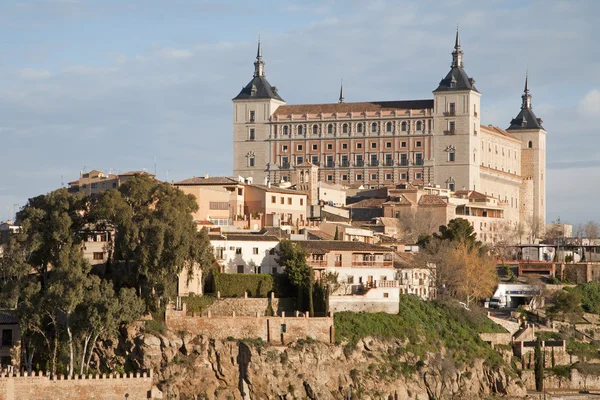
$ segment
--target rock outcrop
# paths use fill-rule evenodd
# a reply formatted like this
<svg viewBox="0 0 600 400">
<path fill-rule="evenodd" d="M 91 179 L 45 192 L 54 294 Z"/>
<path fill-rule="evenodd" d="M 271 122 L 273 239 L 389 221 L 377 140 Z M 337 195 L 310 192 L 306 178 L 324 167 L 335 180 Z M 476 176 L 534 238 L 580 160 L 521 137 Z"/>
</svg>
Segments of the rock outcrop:
<svg viewBox="0 0 600 400">
<path fill-rule="evenodd" d="M 472 365 L 458 366 L 440 348 L 440 353 L 417 356 L 406 353 L 404 344 L 399 341 L 384 341 L 363 339 L 354 350 L 342 345 L 332 345 L 311 341 L 300 341 L 288 346 L 268 346 L 259 341 L 218 341 L 205 337 L 167 331 L 163 334 L 147 334 L 130 328 L 116 350 L 133 369 L 154 369 L 157 385 L 168 399 L 308 399 L 315 400 L 340 399 L 448 399 L 452 398 L 469 399 L 482 398 L 494 393 L 517 398 L 524 397 L 526 393 L 522 384 L 514 375 L 506 373 L 505 367 L 493 369 L 483 364 L 483 360 L 475 360 Z M 105 357 L 115 356 L 105 348 Z"/>
</svg>

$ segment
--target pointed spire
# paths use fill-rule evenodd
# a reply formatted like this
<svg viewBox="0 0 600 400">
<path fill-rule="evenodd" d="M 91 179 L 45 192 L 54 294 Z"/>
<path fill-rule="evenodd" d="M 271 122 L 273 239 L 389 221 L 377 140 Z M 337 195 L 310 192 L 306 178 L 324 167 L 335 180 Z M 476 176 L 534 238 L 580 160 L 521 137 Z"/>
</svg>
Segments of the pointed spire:
<svg viewBox="0 0 600 400">
<path fill-rule="evenodd" d="M 462 59 L 463 53 L 461 49 L 460 42 L 459 29 L 457 24 L 457 29 L 456 34 L 454 51 L 452 53 L 453 59 L 452 64 L 452 68 L 461 68 L 463 67 L 463 63 Z"/>
<path fill-rule="evenodd" d="M 254 62 L 255 68 L 254 77 L 263 77 L 265 76 L 264 65 L 265 64 L 263 60 L 262 59 L 262 50 L 260 38 L 259 36 L 258 43 L 256 61 Z"/>
<path fill-rule="evenodd" d="M 526 73 L 525 85 L 524 92 L 522 96 L 522 104 L 521 109 L 530 109 L 532 108 L 531 103 L 531 95 L 528 86 L 528 70 Z"/>
<path fill-rule="evenodd" d="M 340 89 L 340 93 L 338 103 L 344 103 L 345 98 L 344 97 L 343 79 L 342 77 Z"/>
</svg>

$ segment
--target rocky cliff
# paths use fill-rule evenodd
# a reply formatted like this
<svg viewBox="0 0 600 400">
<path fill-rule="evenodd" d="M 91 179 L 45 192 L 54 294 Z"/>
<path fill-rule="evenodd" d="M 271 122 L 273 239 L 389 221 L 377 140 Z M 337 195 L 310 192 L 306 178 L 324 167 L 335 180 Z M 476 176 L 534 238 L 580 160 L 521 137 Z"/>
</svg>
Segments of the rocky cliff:
<svg viewBox="0 0 600 400">
<path fill-rule="evenodd" d="M 165 398 L 178 399 L 341 399 L 467 399 L 484 398 L 495 394 L 515 398 L 524 397 L 526 392 L 521 382 L 504 367 L 492 368 L 484 365 L 483 360 L 476 360 L 470 365 L 456 365 L 442 347 L 438 354 L 429 353 L 417 357 L 406 352 L 406 344 L 399 341 L 383 341 L 367 338 L 360 340 L 356 346 L 330 345 L 304 339 L 288 346 L 265 346 L 261 341 L 215 340 L 202 336 L 194 336 L 181 332 L 145 333 L 131 326 L 119 343 L 118 347 L 104 346 L 101 359 L 109 368 L 111 362 L 125 362 L 135 369 L 153 368 L 156 384 L 163 392 Z"/>
</svg>

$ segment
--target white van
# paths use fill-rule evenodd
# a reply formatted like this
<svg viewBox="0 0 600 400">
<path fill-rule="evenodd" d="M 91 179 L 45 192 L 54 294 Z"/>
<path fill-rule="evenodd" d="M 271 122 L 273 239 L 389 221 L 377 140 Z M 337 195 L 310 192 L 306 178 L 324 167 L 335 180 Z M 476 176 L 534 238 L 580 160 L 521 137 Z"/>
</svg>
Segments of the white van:
<svg viewBox="0 0 600 400">
<path fill-rule="evenodd" d="M 489 308 L 505 308 L 506 306 L 506 302 L 505 298 L 501 297 L 500 298 L 496 297 L 495 297 L 489 300 Z"/>
</svg>

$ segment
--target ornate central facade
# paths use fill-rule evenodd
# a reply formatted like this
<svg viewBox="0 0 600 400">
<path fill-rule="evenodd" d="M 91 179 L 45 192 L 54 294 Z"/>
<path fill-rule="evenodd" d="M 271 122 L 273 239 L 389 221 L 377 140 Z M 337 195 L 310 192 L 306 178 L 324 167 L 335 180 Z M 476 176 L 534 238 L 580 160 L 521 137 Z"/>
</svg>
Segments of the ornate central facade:
<svg viewBox="0 0 600 400">
<path fill-rule="evenodd" d="M 360 184 L 366 187 L 390 186 L 406 182 L 416 185 L 437 185 L 452 190 L 474 190 L 498 199 L 507 220 L 516 223 L 528 220 L 543 224 L 545 217 L 545 132 L 539 119 L 533 113 L 527 79 L 520 114 L 512 120 L 508 129 L 481 125 L 480 92 L 476 89 L 474 80 L 468 76 L 463 67 L 463 53 L 457 31 L 450 70 L 433 92 L 433 100 L 381 101 L 346 103 L 342 86 L 338 103 L 324 104 L 287 105 L 278 92 L 266 79 L 261 47 L 259 42 L 253 78 L 234 99 L 234 175 L 252 177 L 255 183 L 290 181 L 296 167 L 308 162 L 318 167 L 319 181 L 349 185 Z"/>
</svg>

